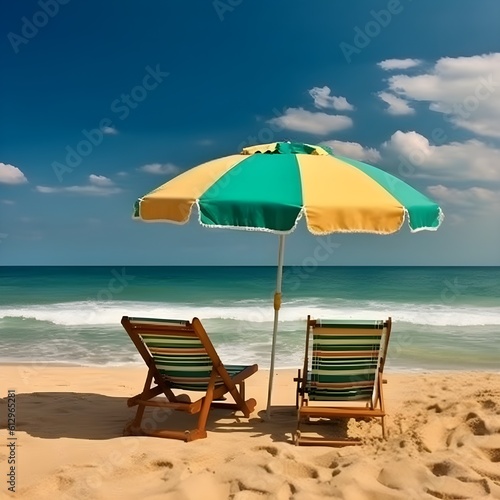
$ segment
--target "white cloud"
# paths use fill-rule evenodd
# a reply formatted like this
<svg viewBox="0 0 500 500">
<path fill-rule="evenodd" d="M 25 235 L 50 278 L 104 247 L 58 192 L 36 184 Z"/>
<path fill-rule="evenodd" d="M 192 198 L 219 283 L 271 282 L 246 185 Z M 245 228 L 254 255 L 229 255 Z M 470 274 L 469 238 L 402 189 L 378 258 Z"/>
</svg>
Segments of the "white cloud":
<svg viewBox="0 0 500 500">
<path fill-rule="evenodd" d="M 329 141 L 324 141 L 321 143 L 332 148 L 334 153 L 349 157 L 357 160 L 370 162 L 373 163 L 380 161 L 381 157 L 379 151 L 373 148 L 367 148 L 356 142 L 346 142 L 335 140 L 331 140 Z"/>
<path fill-rule="evenodd" d="M 104 196 L 116 194 L 122 192 L 121 188 L 115 186 L 113 182 L 108 177 L 91 174 L 89 177 L 89 185 L 79 185 L 60 187 L 36 186 L 36 191 L 44 194 L 65 193 L 70 193 L 93 196 Z"/>
<path fill-rule="evenodd" d="M 277 126 L 283 129 L 291 130 L 313 134 L 324 135 L 351 127 L 353 123 L 351 118 L 343 115 L 331 115 L 321 112 L 312 112 L 299 108 L 288 108 L 282 116 L 268 120 L 268 122 Z"/>
<path fill-rule="evenodd" d="M 12 185 L 26 183 L 28 182 L 28 180 L 20 169 L 10 164 L 0 163 L 0 183 L 10 184 Z"/>
<path fill-rule="evenodd" d="M 482 206 L 490 206 L 494 203 L 500 207 L 500 191 L 496 191 L 480 187 L 473 187 L 462 189 L 448 187 L 441 185 L 435 185 L 428 188 L 429 193 L 438 200 L 446 204 L 469 208 L 474 208 L 476 209 Z"/>
<path fill-rule="evenodd" d="M 2 203 L 6 205 L 11 205 L 15 204 L 15 202 L 11 200 L 5 199 L 4 200 L 3 198 Z"/>
<path fill-rule="evenodd" d="M 117 129 L 114 127 L 110 126 L 106 126 L 101 129 L 104 134 L 107 135 L 116 135 L 119 133 Z"/>
<path fill-rule="evenodd" d="M 56 188 L 52 187 L 44 186 L 37 185 L 35 188 L 36 191 L 42 193 L 47 194 L 52 193 L 63 192 L 63 191 L 68 188 Z"/>
<path fill-rule="evenodd" d="M 392 115 L 398 116 L 399 115 L 405 115 L 414 114 L 415 110 L 409 106 L 408 101 L 388 92 L 381 92 L 377 95 L 381 100 L 388 104 L 387 112 Z"/>
<path fill-rule="evenodd" d="M 104 176 L 92 174 L 89 177 L 89 181 L 92 185 L 105 187 L 112 186 L 114 182 L 110 179 Z"/>
<path fill-rule="evenodd" d="M 407 59 L 389 59 L 379 62 L 378 66 L 387 71 L 394 70 L 402 70 L 407 69 L 418 66 L 423 62 L 421 60 L 417 59 L 405 58 Z"/>
<path fill-rule="evenodd" d="M 56 187 L 36 186 L 36 190 L 41 193 L 49 194 L 56 193 L 71 193 L 94 196 L 104 196 L 109 195 L 116 194 L 122 191 L 120 188 L 116 187 L 108 188 L 91 185 L 83 186 L 75 186 L 61 187 L 63 188 Z"/>
<path fill-rule="evenodd" d="M 383 143 L 381 150 L 384 158 L 392 160 L 401 164 L 402 160 L 406 171 L 409 164 L 412 168 L 411 176 L 453 180 L 471 180 L 483 182 L 500 182 L 500 148 L 494 147 L 476 139 L 462 142 L 457 141 L 439 145 L 432 145 L 426 137 L 414 131 L 404 132 L 398 130 L 391 136 L 390 140 Z"/>
<path fill-rule="evenodd" d="M 430 153 L 431 147 L 429 140 L 422 135 L 414 131 L 404 132 L 398 130 L 391 136 L 390 140 L 383 143 L 381 148 L 409 158 L 413 162 L 412 155 L 416 157 L 418 152 L 418 157 L 424 156 L 428 157 Z M 421 161 L 417 159 L 416 163 L 421 163 Z"/>
<path fill-rule="evenodd" d="M 462 224 L 469 219 L 476 219 L 480 216 L 482 220 L 493 218 L 496 224 L 500 210 L 500 190 L 496 191 L 476 186 L 462 189 L 440 185 L 429 186 L 427 190 L 432 197 L 442 206 L 446 214 L 447 219 L 454 224 Z"/>
<path fill-rule="evenodd" d="M 180 168 L 175 165 L 171 163 L 162 164 L 158 163 L 153 164 L 149 164 L 139 167 L 139 171 L 140 170 L 147 173 L 158 175 L 175 175 L 180 172 Z"/>
<path fill-rule="evenodd" d="M 325 109 L 334 109 L 338 111 L 349 111 L 354 110 L 354 107 L 349 103 L 345 97 L 341 96 L 334 96 L 330 95 L 331 89 L 327 86 L 322 87 L 315 87 L 309 90 L 309 93 L 314 100 L 314 104 L 316 108 Z"/>
<path fill-rule="evenodd" d="M 500 53 L 491 53 L 477 56 L 452 58 L 448 57 L 439 59 L 431 70 L 425 73 L 413 76 L 405 75 L 395 75 L 389 78 L 388 85 L 391 92 L 407 100 L 428 102 L 430 110 L 441 113 L 454 125 L 479 135 L 490 137 L 500 138 L 500 129 L 498 125 L 500 121 Z"/>
<path fill-rule="evenodd" d="M 128 176 L 129 174 L 130 173 L 123 171 L 118 172 L 116 175 L 122 177 Z"/>
</svg>

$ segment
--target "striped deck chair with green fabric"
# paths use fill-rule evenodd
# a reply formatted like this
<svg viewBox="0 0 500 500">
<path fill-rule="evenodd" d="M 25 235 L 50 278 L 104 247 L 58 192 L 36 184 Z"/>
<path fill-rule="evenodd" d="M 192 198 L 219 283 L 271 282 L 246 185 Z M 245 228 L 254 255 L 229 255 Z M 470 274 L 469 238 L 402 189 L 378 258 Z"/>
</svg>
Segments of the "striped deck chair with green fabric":
<svg viewBox="0 0 500 500">
<path fill-rule="evenodd" d="M 339 445 L 352 444 L 352 440 L 331 441 L 310 438 L 306 439 L 301 436 L 300 427 L 301 422 L 313 418 L 364 418 L 377 417 L 381 418 L 383 436 L 385 439 L 385 412 L 382 387 L 382 377 L 391 329 L 391 318 L 385 321 L 373 320 L 313 320 L 309 316 L 307 321 L 306 350 L 303 371 L 299 370 L 297 394 L 298 422 L 295 438 L 295 444 L 312 444 Z M 310 335 L 312 330 L 312 362 L 309 368 Z M 316 401 L 320 404 L 309 404 Z"/>
<path fill-rule="evenodd" d="M 223 365 L 199 319 L 194 318 L 191 322 L 176 320 L 149 318 L 133 318 L 124 316 L 121 322 L 148 367 L 146 381 L 142 392 L 128 400 L 128 406 L 138 405 L 136 416 L 125 428 L 125 434 L 149 435 L 190 441 L 206 437 L 206 422 L 211 408 L 218 407 L 240 410 L 247 418 L 254 409 L 257 402 L 253 399 L 245 400 L 245 379 L 257 371 L 259 366 Z M 183 411 L 192 414 L 199 413 L 198 424 L 195 429 L 186 431 L 147 429 L 140 427 L 146 406 L 151 406 Z M 203 392 L 203 396 L 193 402 L 186 394 L 176 395 L 173 390 Z M 228 392 L 233 398 L 235 403 L 227 403 L 222 401 Z M 158 399 L 159 394 L 167 398 Z"/>
</svg>

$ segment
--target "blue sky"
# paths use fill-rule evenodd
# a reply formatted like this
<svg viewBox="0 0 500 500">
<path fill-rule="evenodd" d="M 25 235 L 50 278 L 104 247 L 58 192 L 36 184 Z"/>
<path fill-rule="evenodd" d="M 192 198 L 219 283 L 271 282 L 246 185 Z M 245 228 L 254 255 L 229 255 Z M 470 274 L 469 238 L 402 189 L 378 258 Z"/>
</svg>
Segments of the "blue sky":
<svg viewBox="0 0 500 500">
<path fill-rule="evenodd" d="M 333 2 L 326 0 L 275 2 L 260 0 L 222 0 L 199 2 L 126 1 L 29 0 L 11 3 L 0 20 L 2 77 L 0 92 L 0 265 L 106 265 L 275 264 L 277 240 L 273 235 L 200 228 L 194 218 L 187 226 L 143 223 L 131 220 L 133 201 L 178 173 L 202 162 L 238 151 L 242 145 L 279 140 L 327 143 L 339 153 L 383 167 L 441 203 L 447 217 L 439 231 L 410 234 L 407 226 L 394 236 L 334 235 L 325 240 L 336 245 L 326 265 L 500 265 L 500 33 L 498 29 L 500 3 L 494 0 L 369 0 Z M 287 241 L 286 263 L 298 265 L 306 261 L 320 242 L 302 226 Z"/>
</svg>

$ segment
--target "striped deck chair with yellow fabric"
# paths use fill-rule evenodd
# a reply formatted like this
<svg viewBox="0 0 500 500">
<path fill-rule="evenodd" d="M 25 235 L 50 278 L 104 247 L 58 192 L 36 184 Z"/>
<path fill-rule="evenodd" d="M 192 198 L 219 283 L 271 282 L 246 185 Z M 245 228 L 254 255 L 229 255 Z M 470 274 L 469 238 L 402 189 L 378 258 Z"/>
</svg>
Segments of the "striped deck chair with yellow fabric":
<svg viewBox="0 0 500 500">
<path fill-rule="evenodd" d="M 211 408 L 218 407 L 240 410 L 247 418 L 254 409 L 257 402 L 253 399 L 245 400 L 245 379 L 257 371 L 259 366 L 223 365 L 199 319 L 195 317 L 191 322 L 176 320 L 149 318 L 133 318 L 124 316 L 121 322 L 148 367 L 148 372 L 143 392 L 127 400 L 128 407 L 138 405 L 136 416 L 125 428 L 125 435 L 133 434 L 180 439 L 188 441 L 206 437 L 206 422 Z M 199 413 L 198 424 L 195 429 L 182 431 L 150 429 L 156 425 L 140 426 L 147 406 L 178 410 L 193 414 Z M 177 390 L 203 392 L 203 396 L 193 402 L 187 394 L 176 395 Z M 228 392 L 234 400 L 234 404 L 221 401 Z M 163 394 L 166 398 L 156 398 Z"/>
<path fill-rule="evenodd" d="M 386 437 L 384 420 L 385 414 L 382 386 L 382 377 L 391 329 L 391 318 L 385 321 L 353 320 L 315 320 L 307 317 L 306 350 L 303 371 L 299 371 L 297 392 L 298 422 L 295 438 L 295 444 L 336 445 L 353 444 L 354 440 L 324 440 L 320 438 L 302 438 L 300 430 L 301 421 L 313 418 L 381 418 L 383 438 Z M 312 332 L 312 354 L 309 367 L 309 356 L 311 330 Z"/>
</svg>

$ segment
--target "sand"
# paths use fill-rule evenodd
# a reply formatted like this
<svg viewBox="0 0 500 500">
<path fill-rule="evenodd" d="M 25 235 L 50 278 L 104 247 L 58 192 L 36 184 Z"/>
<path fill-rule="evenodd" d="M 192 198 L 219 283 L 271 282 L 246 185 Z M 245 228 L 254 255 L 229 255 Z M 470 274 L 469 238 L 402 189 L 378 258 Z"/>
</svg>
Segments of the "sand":
<svg viewBox="0 0 500 500">
<path fill-rule="evenodd" d="M 377 420 L 310 426 L 316 433 L 331 431 L 363 439 L 362 445 L 339 448 L 293 446 L 291 436 L 295 428 L 293 371 L 276 371 L 274 403 L 279 406 L 271 423 L 262 420 L 266 392 L 267 374 L 261 371 L 248 380 L 247 396 L 258 399 L 258 407 L 248 420 L 220 409 L 212 412 L 208 426 L 208 438 L 189 443 L 149 437 L 122 437 L 122 430 L 135 411 L 126 407 L 126 398 L 140 391 L 146 374 L 142 367 L 107 368 L 2 365 L 1 373 L 0 443 L 10 443 L 7 427 L 7 389 L 16 390 L 16 493 L 8 492 L 8 446 L 0 452 L 1 476 L 0 498 L 51 499 L 167 499 L 192 500 L 309 499 L 331 498 L 348 499 L 467 499 L 500 498 L 500 373 L 457 372 L 386 375 L 385 394 L 389 437 L 386 442 L 381 439 L 381 427 Z M 173 426 L 180 423 L 185 414 L 175 413 L 157 413 L 155 419 Z"/>
</svg>

